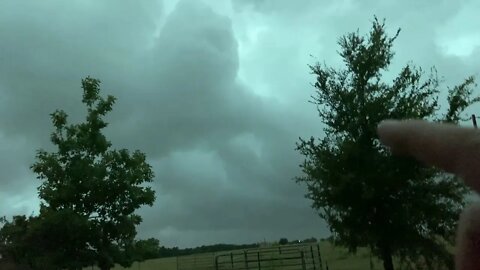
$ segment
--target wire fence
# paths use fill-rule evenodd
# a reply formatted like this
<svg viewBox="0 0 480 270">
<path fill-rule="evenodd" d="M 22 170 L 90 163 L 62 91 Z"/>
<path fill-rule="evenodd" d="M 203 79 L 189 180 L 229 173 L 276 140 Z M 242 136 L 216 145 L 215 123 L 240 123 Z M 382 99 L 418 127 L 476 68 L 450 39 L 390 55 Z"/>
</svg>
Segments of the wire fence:
<svg viewBox="0 0 480 270">
<path fill-rule="evenodd" d="M 289 245 L 274 247 L 252 249 L 235 251 L 204 254 L 199 254 L 177 257 L 177 270 L 269 270 L 324 270 L 329 269 L 323 266 L 319 245 Z"/>
</svg>

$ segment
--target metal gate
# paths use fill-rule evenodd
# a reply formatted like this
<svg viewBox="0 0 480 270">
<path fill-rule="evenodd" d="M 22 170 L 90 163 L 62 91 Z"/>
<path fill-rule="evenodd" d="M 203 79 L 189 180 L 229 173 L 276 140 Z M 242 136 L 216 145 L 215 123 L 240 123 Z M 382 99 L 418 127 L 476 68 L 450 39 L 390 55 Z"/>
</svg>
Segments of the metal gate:
<svg viewBox="0 0 480 270">
<path fill-rule="evenodd" d="M 321 258 L 319 245 L 287 245 L 278 247 L 254 249 L 220 254 L 215 257 L 214 269 L 217 270 L 289 270 L 323 270 L 322 262 Z"/>
</svg>

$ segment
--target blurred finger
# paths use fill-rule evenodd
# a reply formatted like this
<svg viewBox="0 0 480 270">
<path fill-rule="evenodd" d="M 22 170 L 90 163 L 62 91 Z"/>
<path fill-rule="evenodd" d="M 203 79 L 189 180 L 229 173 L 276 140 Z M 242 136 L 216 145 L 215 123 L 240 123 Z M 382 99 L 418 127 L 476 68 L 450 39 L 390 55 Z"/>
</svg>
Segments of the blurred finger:
<svg viewBox="0 0 480 270">
<path fill-rule="evenodd" d="M 464 179 L 465 183 L 480 193 L 480 133 L 477 129 L 461 127 L 457 125 L 449 124 L 432 123 L 421 120 L 407 120 L 403 121 L 387 120 L 380 123 L 378 127 L 378 133 L 380 141 L 391 149 L 392 153 L 402 155 L 410 155 L 423 162 L 440 168 L 448 172 L 456 174 Z"/>
<path fill-rule="evenodd" d="M 455 258 L 456 269 L 461 270 L 476 270 L 480 269 L 480 205 L 477 203 L 466 208 L 463 212 L 460 218 L 457 234 Z"/>
</svg>

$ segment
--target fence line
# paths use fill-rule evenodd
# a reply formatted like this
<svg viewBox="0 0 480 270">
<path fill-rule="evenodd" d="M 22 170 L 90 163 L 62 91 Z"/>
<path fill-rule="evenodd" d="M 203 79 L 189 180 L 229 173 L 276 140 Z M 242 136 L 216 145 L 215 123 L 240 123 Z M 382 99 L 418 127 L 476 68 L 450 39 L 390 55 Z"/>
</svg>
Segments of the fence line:
<svg viewBox="0 0 480 270">
<path fill-rule="evenodd" d="M 271 270 L 275 269 L 290 270 L 323 270 L 323 268 L 319 244 L 316 245 L 291 245 L 268 248 L 262 248 L 246 250 L 239 252 L 232 252 L 220 254 L 215 257 L 214 270 Z"/>
</svg>

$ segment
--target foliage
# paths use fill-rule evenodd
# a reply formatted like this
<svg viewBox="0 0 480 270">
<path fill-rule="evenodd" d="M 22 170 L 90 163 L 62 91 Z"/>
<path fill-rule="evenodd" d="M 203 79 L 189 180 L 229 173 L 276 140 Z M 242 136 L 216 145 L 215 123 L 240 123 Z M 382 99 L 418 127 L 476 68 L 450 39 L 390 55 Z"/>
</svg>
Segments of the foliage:
<svg viewBox="0 0 480 270">
<path fill-rule="evenodd" d="M 28 225 L 30 219 L 23 215 L 19 216 L 13 216 L 12 221 L 8 221 L 4 216 L 0 222 L 4 224 L 0 230 L 0 238 L 1 252 L 2 256 L 8 257 L 21 264 L 27 264 L 28 262 L 26 259 L 28 243 L 25 240 L 27 236 Z"/>
<path fill-rule="evenodd" d="M 394 55 L 392 48 L 394 41 L 400 33 L 400 28 L 392 38 L 385 33 L 385 24 L 375 18 L 372 29 L 367 37 L 362 37 L 357 32 L 346 35 L 339 39 L 340 53 L 346 67 L 338 70 L 318 64 L 309 67 L 317 78 L 314 85 L 316 92 L 312 101 L 316 105 L 321 119 L 325 126 L 325 136 L 320 139 L 300 139 L 296 149 L 306 158 L 300 166 L 304 174 L 295 180 L 306 185 L 307 191 L 306 197 L 313 201 L 312 207 L 318 210 L 321 217 L 325 219 L 335 237 L 335 242 L 346 247 L 353 253 L 360 246 L 369 246 L 375 255 L 384 261 L 384 269 L 393 269 L 392 256 L 397 256 L 409 265 L 424 261 L 433 268 L 437 264 L 453 268 L 453 258 L 446 248 L 444 241 L 451 242 L 459 212 L 465 204 L 464 197 L 467 191 L 464 185 L 451 176 L 442 174 L 434 168 L 426 168 L 412 159 L 391 156 L 390 152 L 379 143 L 376 131 L 377 124 L 384 119 L 417 118 L 457 123 L 463 119 L 460 114 L 469 106 L 480 99 L 472 97 L 475 78 L 469 76 L 464 83 L 449 90 L 448 100 L 449 106 L 445 115 L 438 115 L 439 81 L 434 68 L 425 79 L 425 73 L 411 64 L 405 66 L 390 85 L 381 80 Z"/>
<path fill-rule="evenodd" d="M 178 247 L 168 248 L 164 246 L 160 247 L 160 257 L 167 257 L 180 256 L 196 254 L 201 253 L 206 253 L 219 252 L 236 250 L 247 249 L 257 248 L 260 246 L 257 244 L 245 244 L 241 245 L 229 244 L 215 244 L 213 245 L 204 245 L 197 247 L 193 248 L 189 248 L 179 249 Z"/>
<path fill-rule="evenodd" d="M 286 238 L 282 238 L 279 240 L 279 244 L 281 245 L 285 245 L 288 244 L 288 239 Z"/>
<path fill-rule="evenodd" d="M 303 243 L 316 243 L 319 241 L 314 237 L 310 237 L 312 238 L 307 238 L 301 241 Z"/>
<path fill-rule="evenodd" d="M 82 81 L 83 93 L 83 102 L 87 107 L 86 122 L 78 124 L 67 124 L 67 114 L 60 109 L 51 114 L 55 130 L 51 136 L 52 143 L 57 147 L 57 151 L 51 153 L 40 149 L 36 156 L 37 160 L 31 167 L 42 182 L 39 188 L 39 196 L 41 200 L 40 215 L 27 220 L 24 216 L 14 217 L 12 223 L 7 222 L 2 231 L 2 240 L 6 241 L 8 247 L 18 260 L 25 260 L 38 269 L 57 269 L 61 268 L 76 269 L 95 263 L 102 269 L 108 269 L 117 263 L 123 266 L 130 266 L 134 259 L 134 239 L 136 235 L 135 226 L 141 222 L 141 217 L 133 212 L 143 205 L 152 205 L 155 199 L 154 191 L 144 184 L 152 181 L 154 176 L 150 166 L 146 161 L 146 155 L 137 150 L 132 153 L 125 149 L 110 150 L 111 144 L 100 131 L 108 125 L 102 118 L 111 110 L 116 98 L 109 96 L 105 99 L 100 96 L 99 81 L 88 77 Z"/>
<path fill-rule="evenodd" d="M 135 260 L 138 261 L 142 261 L 152 259 L 159 258 L 160 256 L 161 249 L 159 240 L 154 238 L 150 238 L 148 239 L 135 241 L 134 249 L 135 251 Z"/>
</svg>

